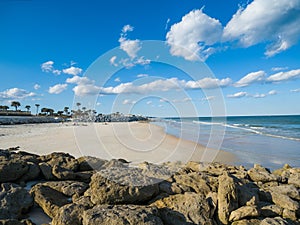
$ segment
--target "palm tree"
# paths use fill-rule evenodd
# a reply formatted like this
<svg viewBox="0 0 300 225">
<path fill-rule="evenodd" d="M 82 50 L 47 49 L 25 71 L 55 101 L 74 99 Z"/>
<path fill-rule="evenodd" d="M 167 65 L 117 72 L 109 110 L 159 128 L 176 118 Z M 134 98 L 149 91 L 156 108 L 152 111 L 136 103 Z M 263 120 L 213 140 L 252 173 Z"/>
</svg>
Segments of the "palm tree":
<svg viewBox="0 0 300 225">
<path fill-rule="evenodd" d="M 20 102 L 16 101 L 12 101 L 11 104 L 12 107 L 15 107 L 15 111 L 17 111 L 17 108 L 21 106 Z"/>
<path fill-rule="evenodd" d="M 5 111 L 7 111 L 9 108 L 9 106 L 4 105 L 3 107 L 2 105 L 2 109 Z"/>
<path fill-rule="evenodd" d="M 76 105 L 78 107 L 78 111 L 80 109 L 81 103 L 77 102 Z"/>
<path fill-rule="evenodd" d="M 67 116 L 69 113 L 68 109 L 69 111 L 69 107 L 64 107 L 64 111 Z"/>
<path fill-rule="evenodd" d="M 35 104 L 36 108 L 37 108 L 36 113 L 36 115 L 38 115 L 38 111 L 40 104 Z"/>
<path fill-rule="evenodd" d="M 31 107 L 30 105 L 27 105 L 25 107 L 27 110 L 28 113 Z"/>
</svg>

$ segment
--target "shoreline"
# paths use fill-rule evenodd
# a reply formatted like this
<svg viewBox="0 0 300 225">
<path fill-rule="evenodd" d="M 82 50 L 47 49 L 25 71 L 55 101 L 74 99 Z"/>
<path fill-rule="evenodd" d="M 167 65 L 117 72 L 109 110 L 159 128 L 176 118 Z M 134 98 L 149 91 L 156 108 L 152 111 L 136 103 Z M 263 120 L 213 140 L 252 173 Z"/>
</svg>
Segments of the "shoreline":
<svg viewBox="0 0 300 225">
<path fill-rule="evenodd" d="M 65 152 L 74 155 L 75 157 L 86 156 L 92 156 L 106 159 L 119 158 L 123 158 L 129 161 L 136 162 L 149 161 L 155 163 L 160 163 L 168 161 L 205 161 L 209 162 L 214 161 L 233 164 L 237 161 L 237 157 L 233 154 L 222 150 L 208 149 L 197 143 L 179 138 L 166 133 L 162 127 L 149 123 L 142 123 L 136 122 L 124 123 L 113 122 L 106 125 L 102 123 L 80 123 L 76 126 L 71 123 L 58 124 L 58 123 L 10 125 L 0 127 L 0 149 L 7 149 L 11 147 L 19 146 L 21 151 L 26 151 L 37 154 L 48 154 L 52 152 Z"/>
</svg>

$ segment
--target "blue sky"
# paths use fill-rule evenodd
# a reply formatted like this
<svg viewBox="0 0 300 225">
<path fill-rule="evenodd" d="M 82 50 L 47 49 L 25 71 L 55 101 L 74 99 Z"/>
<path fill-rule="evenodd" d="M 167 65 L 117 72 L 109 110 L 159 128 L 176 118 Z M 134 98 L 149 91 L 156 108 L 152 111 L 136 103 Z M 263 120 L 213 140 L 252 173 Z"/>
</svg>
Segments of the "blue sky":
<svg viewBox="0 0 300 225">
<path fill-rule="evenodd" d="M 105 113 L 114 111 L 155 116 L 232 115 L 300 114 L 300 43 L 300 0 L 229 0 L 225 1 L 209 0 L 191 0 L 183 2 L 178 0 L 150 1 L 107 1 L 46 1 L 28 0 L 21 1 L 5 0 L 0 2 L 0 69 L 1 73 L 0 92 L 0 105 L 9 105 L 12 100 L 20 101 L 23 107 L 28 104 L 34 108 L 35 104 L 60 110 L 67 106 L 72 108 L 75 102 L 80 101 L 83 105 Z M 100 58 L 108 52 L 109 57 L 106 61 L 108 70 L 116 72 L 108 77 Z M 156 40 L 162 42 L 164 47 L 154 43 L 149 47 L 145 40 Z M 190 74 L 178 68 L 183 64 L 188 68 L 196 68 Z M 160 63 L 164 53 L 169 55 L 167 60 L 173 64 Z M 151 57 L 151 49 L 162 51 Z M 148 46 L 150 51 L 143 50 Z"/>
</svg>

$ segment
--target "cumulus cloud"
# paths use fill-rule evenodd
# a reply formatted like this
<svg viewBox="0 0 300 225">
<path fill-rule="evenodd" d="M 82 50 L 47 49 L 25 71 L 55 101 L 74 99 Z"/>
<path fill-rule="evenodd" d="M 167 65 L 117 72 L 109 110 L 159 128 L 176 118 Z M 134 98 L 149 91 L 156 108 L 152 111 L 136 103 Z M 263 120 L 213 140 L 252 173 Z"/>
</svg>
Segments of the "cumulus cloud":
<svg viewBox="0 0 300 225">
<path fill-rule="evenodd" d="M 248 93 L 246 92 L 238 92 L 236 93 L 227 95 L 228 98 L 240 98 L 248 96 Z"/>
<path fill-rule="evenodd" d="M 239 87 L 244 87 L 250 85 L 250 84 L 263 81 L 265 78 L 266 73 L 263 71 L 258 71 L 256 72 L 252 72 L 248 74 L 235 83 L 234 86 Z"/>
<path fill-rule="evenodd" d="M 206 60 L 211 54 L 215 52 L 215 49 L 212 47 L 215 43 L 220 42 L 222 35 L 222 26 L 219 20 L 212 18 L 207 15 L 201 10 L 194 10 L 182 17 L 181 21 L 177 23 L 172 25 L 169 32 L 167 33 L 166 38 L 167 42 L 170 47 L 170 53 L 175 56 L 179 56 L 183 57 L 187 60 L 197 60 L 199 55 L 201 60 Z"/>
<path fill-rule="evenodd" d="M 110 61 L 110 64 L 116 67 L 117 66 L 119 65 L 116 63 L 117 56 L 112 56 L 109 61 Z"/>
<path fill-rule="evenodd" d="M 66 83 L 76 84 L 80 85 L 93 84 L 94 84 L 94 81 L 91 80 L 87 77 L 73 76 L 72 78 L 68 78 L 66 79 Z"/>
<path fill-rule="evenodd" d="M 131 40 L 127 38 L 127 33 L 132 31 L 135 29 L 130 25 L 126 25 L 122 28 L 122 32 L 120 38 L 119 37 L 120 49 L 121 49 L 126 52 L 131 59 L 134 59 L 137 55 L 138 51 L 141 49 L 140 42 L 138 39 L 134 40 Z"/>
<path fill-rule="evenodd" d="M 38 84 L 35 84 L 34 87 L 35 90 L 37 90 L 41 88 L 42 87 Z"/>
<path fill-rule="evenodd" d="M 278 82 L 290 80 L 298 78 L 300 78 L 300 69 L 296 69 L 298 70 L 292 70 L 284 72 L 280 72 L 272 75 L 267 78 L 266 80 L 269 82 Z"/>
<path fill-rule="evenodd" d="M 51 87 L 49 87 L 48 92 L 51 94 L 58 94 L 62 92 L 67 89 L 67 86 L 69 85 L 65 84 L 57 84 Z"/>
<path fill-rule="evenodd" d="M 101 88 L 95 85 L 91 84 L 80 84 L 76 86 L 73 89 L 75 95 L 78 96 L 83 96 L 94 95 L 98 95 L 101 89 Z"/>
<path fill-rule="evenodd" d="M 28 97 L 32 97 L 36 96 L 36 94 L 32 92 L 27 91 L 23 89 L 17 88 L 12 88 L 4 91 L 0 92 L 0 100 L 18 100 L 23 99 Z"/>
<path fill-rule="evenodd" d="M 82 71 L 82 69 L 77 67 L 71 66 L 71 67 L 64 69 L 63 68 L 63 73 L 76 76 L 80 74 Z"/>
<path fill-rule="evenodd" d="M 46 61 L 48 62 L 44 62 L 41 66 L 41 68 L 43 72 L 52 73 L 56 75 L 60 75 L 61 73 L 61 71 L 54 68 L 54 62 L 52 61 Z"/>
<path fill-rule="evenodd" d="M 265 56 L 273 56 L 289 48 L 299 40 L 300 34 L 300 4 L 299 0 L 255 0 L 244 9 L 241 7 L 228 23 L 224 29 L 223 37 L 223 41 L 236 41 L 243 47 L 249 47 L 261 43 L 269 43 L 266 49 Z"/>
<path fill-rule="evenodd" d="M 121 79 L 118 77 L 113 80 L 116 82 L 121 82 Z"/>
</svg>

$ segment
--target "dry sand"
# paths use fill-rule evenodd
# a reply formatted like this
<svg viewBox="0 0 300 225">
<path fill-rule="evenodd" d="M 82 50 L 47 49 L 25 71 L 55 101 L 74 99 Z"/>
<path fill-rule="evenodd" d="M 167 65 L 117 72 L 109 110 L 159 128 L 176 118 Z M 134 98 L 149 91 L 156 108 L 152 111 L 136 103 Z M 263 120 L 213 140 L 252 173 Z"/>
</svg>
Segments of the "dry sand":
<svg viewBox="0 0 300 225">
<path fill-rule="evenodd" d="M 191 160 L 207 162 L 216 161 L 226 163 L 232 163 L 237 160 L 233 154 L 219 150 L 212 149 L 208 149 L 204 146 L 166 134 L 163 128 L 149 123 L 143 123 L 134 122 L 130 123 L 109 123 L 106 125 L 102 123 L 84 123 L 75 125 L 71 123 L 59 124 L 39 124 L 0 126 L 0 149 L 6 149 L 12 147 L 20 146 L 20 150 L 26 151 L 38 154 L 47 154 L 53 152 L 66 152 L 77 157 L 84 156 L 93 156 L 105 159 L 118 158 L 122 158 L 135 163 L 146 161 L 154 163 L 160 163 L 168 161 L 177 161 L 186 162 Z"/>
</svg>

